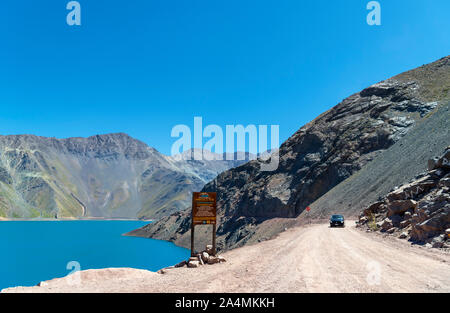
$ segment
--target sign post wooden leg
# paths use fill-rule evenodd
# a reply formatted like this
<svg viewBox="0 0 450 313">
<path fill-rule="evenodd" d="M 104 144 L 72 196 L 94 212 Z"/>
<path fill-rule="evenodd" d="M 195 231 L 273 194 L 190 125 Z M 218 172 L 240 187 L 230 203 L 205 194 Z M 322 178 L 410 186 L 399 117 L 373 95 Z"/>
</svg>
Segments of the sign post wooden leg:
<svg viewBox="0 0 450 313">
<path fill-rule="evenodd" d="M 194 245 L 194 232 L 195 226 L 192 222 L 191 229 L 191 257 L 194 257 L 195 256 Z"/>
<path fill-rule="evenodd" d="M 216 253 L 216 224 L 213 224 L 213 254 L 215 257 Z"/>
</svg>

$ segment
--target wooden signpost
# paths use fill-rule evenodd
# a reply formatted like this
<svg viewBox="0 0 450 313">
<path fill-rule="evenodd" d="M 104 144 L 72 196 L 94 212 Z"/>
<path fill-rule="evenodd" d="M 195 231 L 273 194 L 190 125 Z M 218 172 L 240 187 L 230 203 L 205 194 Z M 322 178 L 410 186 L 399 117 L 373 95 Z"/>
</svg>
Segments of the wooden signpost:
<svg viewBox="0 0 450 313">
<path fill-rule="evenodd" d="M 194 229 L 196 225 L 213 225 L 213 256 L 216 252 L 216 217 L 217 211 L 216 192 L 193 192 L 192 205 L 192 211 L 191 234 L 191 256 L 195 256 L 194 239 Z"/>
</svg>

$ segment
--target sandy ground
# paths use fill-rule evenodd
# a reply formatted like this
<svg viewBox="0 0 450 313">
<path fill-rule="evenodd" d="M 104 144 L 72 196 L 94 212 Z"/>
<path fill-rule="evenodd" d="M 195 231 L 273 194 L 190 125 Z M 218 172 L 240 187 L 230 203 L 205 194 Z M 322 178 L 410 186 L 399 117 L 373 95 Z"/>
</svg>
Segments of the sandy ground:
<svg viewBox="0 0 450 313">
<path fill-rule="evenodd" d="M 165 274 L 127 268 L 115 269 L 90 270 L 79 272 L 79 282 L 77 285 L 77 274 L 45 282 L 41 287 L 20 287 L 3 290 L 3 292 L 196 292 L 391 292 L 450 292 L 450 253 L 433 249 L 411 246 L 408 242 L 393 238 L 365 232 L 355 228 L 353 223 L 345 228 L 330 228 L 325 224 L 304 226 L 290 229 L 280 234 L 277 238 L 254 245 L 236 249 L 223 254 L 228 262 L 214 265 L 207 265 L 196 268 L 176 268 L 167 270 Z"/>
</svg>

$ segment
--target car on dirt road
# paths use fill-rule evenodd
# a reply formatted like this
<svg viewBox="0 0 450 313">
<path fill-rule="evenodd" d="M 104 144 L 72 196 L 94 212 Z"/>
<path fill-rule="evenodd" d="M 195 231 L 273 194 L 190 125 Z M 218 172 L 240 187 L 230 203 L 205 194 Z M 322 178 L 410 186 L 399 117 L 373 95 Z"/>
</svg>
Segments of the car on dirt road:
<svg viewBox="0 0 450 313">
<path fill-rule="evenodd" d="M 332 215 L 330 219 L 330 227 L 345 227 L 345 221 L 343 216 L 341 215 Z"/>
</svg>

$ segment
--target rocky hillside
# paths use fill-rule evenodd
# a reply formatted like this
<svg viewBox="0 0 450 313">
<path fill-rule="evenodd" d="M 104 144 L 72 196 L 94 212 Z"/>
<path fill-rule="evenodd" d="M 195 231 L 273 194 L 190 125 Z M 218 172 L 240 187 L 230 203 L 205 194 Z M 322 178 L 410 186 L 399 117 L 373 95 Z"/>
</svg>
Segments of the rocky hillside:
<svg viewBox="0 0 450 313">
<path fill-rule="evenodd" d="M 329 214 L 343 214 L 356 217 L 360 211 L 367 207 L 368 203 L 376 202 L 387 194 L 393 188 L 413 179 L 418 175 L 426 170 L 427 160 L 441 153 L 443 148 L 449 144 L 450 132 L 448 125 L 450 118 L 450 102 L 443 102 L 439 107 L 421 120 L 403 137 L 387 150 L 381 152 L 376 158 L 350 177 L 322 196 L 311 205 L 312 211 L 308 214 L 314 218 L 328 218 Z M 306 217 L 305 211 L 299 217 Z"/>
<path fill-rule="evenodd" d="M 12 218 L 55 217 L 101 217 L 156 218 L 190 206 L 190 192 L 199 190 L 219 173 L 246 161 L 223 161 L 219 160 L 203 161 L 180 160 L 165 156 L 142 142 L 122 133 L 79 138 L 58 139 L 26 135 L 0 136 L 0 216 Z"/>
<path fill-rule="evenodd" d="M 414 181 L 396 188 L 381 200 L 372 204 L 361 213 L 358 226 L 366 228 L 371 231 L 379 231 L 395 235 L 403 239 L 408 239 L 413 242 L 424 243 L 436 248 L 450 248 L 450 145 L 441 157 L 428 160 L 428 171 L 416 177 Z"/>
<path fill-rule="evenodd" d="M 261 225 L 267 224 L 268 220 L 277 218 L 290 219 L 297 217 L 312 203 L 357 172 L 390 148 L 425 119 L 435 112 L 450 96 L 450 57 L 445 57 L 435 62 L 397 76 L 369 87 L 345 99 L 340 103 L 301 128 L 280 147 L 280 165 L 274 172 L 260 172 L 261 160 L 255 160 L 220 174 L 215 181 L 205 186 L 204 191 L 217 191 L 220 221 L 218 229 L 218 240 L 219 248 L 226 249 L 236 247 L 256 240 L 261 232 Z M 188 210 L 163 219 L 131 234 L 175 241 L 178 244 L 186 246 L 188 242 L 190 219 Z M 446 124 L 443 131 L 449 130 Z"/>
</svg>

